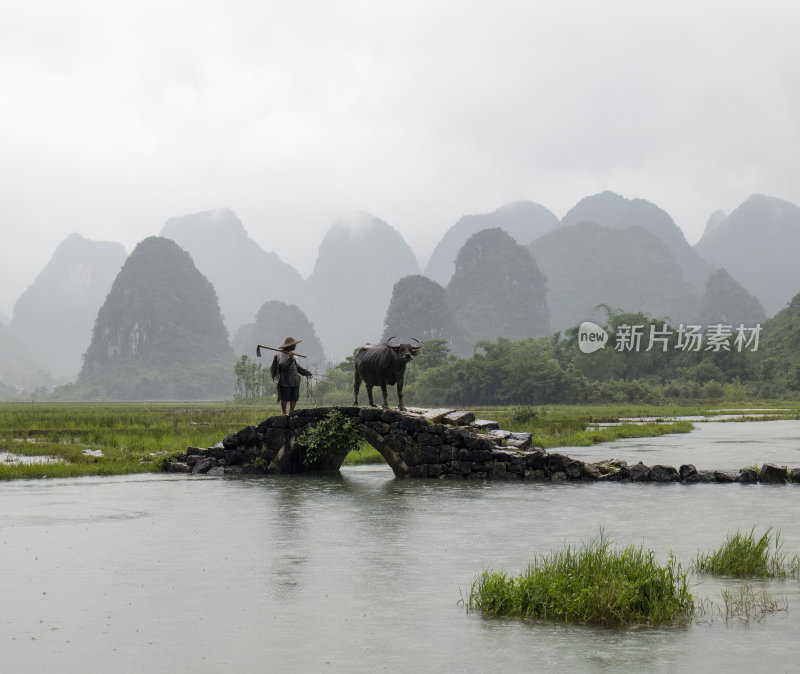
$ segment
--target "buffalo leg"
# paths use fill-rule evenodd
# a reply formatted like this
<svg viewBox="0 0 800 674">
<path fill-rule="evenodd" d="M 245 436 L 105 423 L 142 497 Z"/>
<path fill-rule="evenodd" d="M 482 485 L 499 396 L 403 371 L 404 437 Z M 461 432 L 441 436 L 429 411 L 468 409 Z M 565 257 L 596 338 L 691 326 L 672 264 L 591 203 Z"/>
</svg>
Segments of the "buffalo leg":
<svg viewBox="0 0 800 674">
<path fill-rule="evenodd" d="M 354 377 L 354 397 L 353 406 L 358 406 L 358 395 L 362 379 L 357 369 L 356 369 Z"/>
<path fill-rule="evenodd" d="M 398 401 L 398 410 L 402 411 L 406 411 L 406 408 L 403 403 L 403 391 L 402 386 L 398 385 L 397 389 Z"/>
<path fill-rule="evenodd" d="M 366 386 L 370 407 L 376 407 L 378 406 L 374 403 L 372 390 L 373 386 L 368 384 Z"/>
<path fill-rule="evenodd" d="M 388 409 L 387 388 L 385 384 L 383 384 L 380 386 L 383 398 L 383 409 Z"/>
</svg>

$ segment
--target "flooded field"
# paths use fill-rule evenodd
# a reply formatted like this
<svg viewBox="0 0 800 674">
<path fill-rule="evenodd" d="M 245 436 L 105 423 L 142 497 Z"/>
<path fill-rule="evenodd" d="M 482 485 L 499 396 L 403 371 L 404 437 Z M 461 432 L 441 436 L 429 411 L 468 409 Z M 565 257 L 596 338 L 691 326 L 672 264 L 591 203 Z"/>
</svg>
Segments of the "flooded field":
<svg viewBox="0 0 800 674">
<path fill-rule="evenodd" d="M 749 623 L 711 614 L 699 616 L 687 627 L 614 629 L 490 618 L 466 611 L 460 600 L 483 567 L 520 572 L 534 555 L 596 536 L 601 528 L 619 545 L 642 544 L 664 561 L 671 552 L 686 567 L 699 552 L 717 547 L 732 530 L 773 527 L 780 532 L 787 553 L 800 552 L 796 514 L 800 509 L 800 486 L 641 484 L 538 484 L 394 479 L 387 466 L 347 467 L 336 477 L 215 478 L 151 475 L 15 481 L 0 485 L 0 549 L 5 585 L 1 607 L 3 668 L 7 671 L 333 672 L 642 671 L 789 671 L 800 652 L 800 582 L 796 580 L 757 582 L 789 608 Z M 800 466 L 800 421 L 699 423 L 695 432 L 561 450 L 582 459 L 611 457 L 643 462 L 734 468 L 765 461 Z M 736 582 L 692 574 L 692 594 L 720 603 L 720 592 Z"/>
</svg>

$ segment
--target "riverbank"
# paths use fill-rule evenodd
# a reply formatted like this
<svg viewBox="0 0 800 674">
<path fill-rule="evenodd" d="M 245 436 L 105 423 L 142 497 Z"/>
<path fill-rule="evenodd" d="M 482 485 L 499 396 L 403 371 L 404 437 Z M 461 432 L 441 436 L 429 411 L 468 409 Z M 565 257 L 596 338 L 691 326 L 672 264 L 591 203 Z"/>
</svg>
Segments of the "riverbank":
<svg viewBox="0 0 800 674">
<path fill-rule="evenodd" d="M 0 403 L 0 480 L 158 472 L 172 455 L 184 452 L 188 446 L 211 447 L 226 435 L 278 413 L 278 406 L 260 403 L 166 403 Z M 532 445 L 547 448 L 594 445 L 626 437 L 652 437 L 691 430 L 691 422 L 679 417 L 719 417 L 721 407 L 716 403 L 703 406 L 693 405 L 646 406 L 634 405 L 511 407 L 478 408 L 476 414 L 496 421 L 507 430 L 532 433 Z M 800 417 L 800 405 L 766 401 L 748 401 L 727 408 L 731 419 L 745 418 L 734 409 L 766 410 L 764 419 Z M 347 456 L 345 466 L 384 461 L 380 454 L 364 443 L 360 450 Z M 751 419 L 760 412 L 750 412 Z"/>
</svg>

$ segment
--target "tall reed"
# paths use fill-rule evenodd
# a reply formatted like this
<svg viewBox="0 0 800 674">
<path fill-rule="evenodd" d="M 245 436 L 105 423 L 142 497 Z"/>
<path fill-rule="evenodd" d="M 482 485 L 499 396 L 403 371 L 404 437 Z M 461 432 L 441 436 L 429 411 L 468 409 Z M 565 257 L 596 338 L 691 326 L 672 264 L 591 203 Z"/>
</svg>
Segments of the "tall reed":
<svg viewBox="0 0 800 674">
<path fill-rule="evenodd" d="M 698 554 L 693 566 L 694 570 L 701 573 L 735 577 L 769 577 L 784 578 L 788 576 L 797 576 L 800 571 L 800 557 L 794 555 L 790 560 L 787 554 L 782 551 L 783 544 L 780 538 L 780 532 L 772 533 L 772 527 L 767 528 L 760 537 L 756 537 L 754 526 L 749 533 L 736 532 L 728 535 L 724 543 L 712 553 Z"/>
</svg>

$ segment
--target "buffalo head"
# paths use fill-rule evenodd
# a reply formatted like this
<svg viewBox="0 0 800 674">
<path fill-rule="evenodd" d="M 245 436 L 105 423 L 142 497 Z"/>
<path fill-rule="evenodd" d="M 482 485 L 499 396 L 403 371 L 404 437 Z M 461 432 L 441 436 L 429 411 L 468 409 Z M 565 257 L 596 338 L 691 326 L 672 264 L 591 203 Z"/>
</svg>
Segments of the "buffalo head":
<svg viewBox="0 0 800 674">
<path fill-rule="evenodd" d="M 416 338 L 412 338 L 413 342 L 416 342 L 416 345 L 408 343 L 400 343 L 394 344 L 390 342 L 397 337 L 393 336 L 385 340 L 384 344 L 394 351 L 395 354 L 403 361 L 408 362 L 412 360 L 418 353 L 421 348 L 421 343 Z"/>
</svg>

